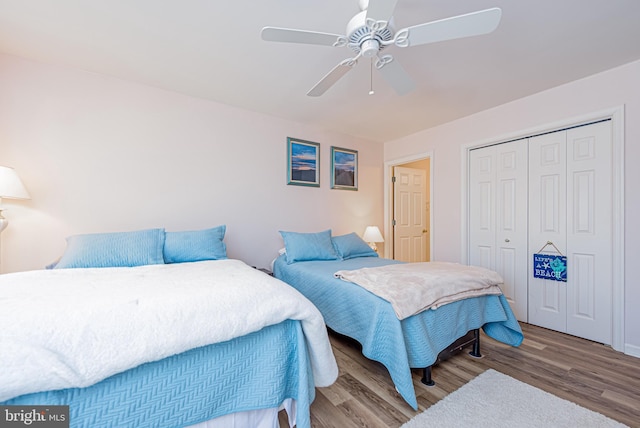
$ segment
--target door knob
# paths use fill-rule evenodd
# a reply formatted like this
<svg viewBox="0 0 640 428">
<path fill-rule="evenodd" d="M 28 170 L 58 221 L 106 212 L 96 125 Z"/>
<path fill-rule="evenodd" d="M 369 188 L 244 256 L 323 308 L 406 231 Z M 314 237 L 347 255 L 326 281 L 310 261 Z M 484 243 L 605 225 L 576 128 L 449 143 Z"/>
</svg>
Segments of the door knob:
<svg viewBox="0 0 640 428">
<path fill-rule="evenodd" d="M 505 238 L 505 242 L 508 243 L 511 241 L 507 238 Z"/>
<path fill-rule="evenodd" d="M 427 233 L 427 229 L 423 229 L 422 232 L 423 233 Z"/>
</svg>

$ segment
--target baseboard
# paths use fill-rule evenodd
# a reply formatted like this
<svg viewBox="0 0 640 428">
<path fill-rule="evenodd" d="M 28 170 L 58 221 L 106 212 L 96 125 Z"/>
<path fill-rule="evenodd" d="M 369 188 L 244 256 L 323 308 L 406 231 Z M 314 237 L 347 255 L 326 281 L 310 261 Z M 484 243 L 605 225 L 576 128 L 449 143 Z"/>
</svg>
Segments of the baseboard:
<svg viewBox="0 0 640 428">
<path fill-rule="evenodd" d="M 635 357 L 640 358 L 640 346 L 626 344 L 624 353 Z"/>
</svg>

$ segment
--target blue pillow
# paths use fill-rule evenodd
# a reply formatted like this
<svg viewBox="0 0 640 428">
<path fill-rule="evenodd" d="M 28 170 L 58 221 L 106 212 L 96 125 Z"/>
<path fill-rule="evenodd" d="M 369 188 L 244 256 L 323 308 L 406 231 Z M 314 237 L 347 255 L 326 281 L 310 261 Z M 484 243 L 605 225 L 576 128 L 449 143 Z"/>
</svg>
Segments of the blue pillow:
<svg viewBox="0 0 640 428">
<path fill-rule="evenodd" d="M 345 260 L 358 257 L 378 257 L 378 255 L 364 240 L 355 233 L 352 233 L 333 237 L 333 242 L 339 256 Z"/>
<path fill-rule="evenodd" d="M 335 260 L 339 258 L 333 245 L 331 237 L 331 229 L 326 231 L 315 233 L 301 233 L 280 231 L 284 241 L 286 252 L 286 260 L 288 264 L 300 261 L 321 260 Z"/>
<path fill-rule="evenodd" d="M 163 264 L 164 229 L 149 229 L 139 231 L 75 235 L 68 237 L 66 250 L 54 268 L 56 269 L 73 268 L 129 267 L 156 264 Z"/>
<path fill-rule="evenodd" d="M 222 225 L 217 227 L 204 230 L 173 232 L 166 232 L 164 247 L 164 263 L 173 263 L 192 262 L 206 260 L 227 259 L 226 246 L 223 241 L 226 230 L 226 225 Z"/>
</svg>

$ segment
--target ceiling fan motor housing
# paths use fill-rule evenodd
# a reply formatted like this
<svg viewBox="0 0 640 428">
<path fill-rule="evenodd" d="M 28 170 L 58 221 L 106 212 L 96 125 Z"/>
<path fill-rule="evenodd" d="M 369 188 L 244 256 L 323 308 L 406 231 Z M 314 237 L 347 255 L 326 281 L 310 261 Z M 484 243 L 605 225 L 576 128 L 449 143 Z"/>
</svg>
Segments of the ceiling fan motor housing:
<svg viewBox="0 0 640 428">
<path fill-rule="evenodd" d="M 357 53 L 362 53 L 362 56 L 369 58 L 377 56 L 378 52 L 387 46 L 381 42 L 386 42 L 393 40 L 394 32 L 391 21 L 380 28 L 375 28 L 367 23 L 366 14 L 366 9 L 353 17 L 347 25 L 346 33 L 349 47 Z"/>
</svg>

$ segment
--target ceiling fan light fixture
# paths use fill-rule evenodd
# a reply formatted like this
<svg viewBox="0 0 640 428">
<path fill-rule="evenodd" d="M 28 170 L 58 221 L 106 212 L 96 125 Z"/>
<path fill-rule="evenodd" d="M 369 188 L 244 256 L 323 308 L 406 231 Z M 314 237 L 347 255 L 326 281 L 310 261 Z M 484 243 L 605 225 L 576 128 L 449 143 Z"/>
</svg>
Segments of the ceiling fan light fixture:
<svg viewBox="0 0 640 428">
<path fill-rule="evenodd" d="M 369 39 L 371 40 L 366 40 L 362 42 L 361 47 L 360 45 L 362 57 L 368 58 L 372 58 L 376 57 L 380 49 L 380 43 L 374 39 Z"/>
</svg>

